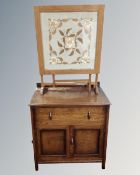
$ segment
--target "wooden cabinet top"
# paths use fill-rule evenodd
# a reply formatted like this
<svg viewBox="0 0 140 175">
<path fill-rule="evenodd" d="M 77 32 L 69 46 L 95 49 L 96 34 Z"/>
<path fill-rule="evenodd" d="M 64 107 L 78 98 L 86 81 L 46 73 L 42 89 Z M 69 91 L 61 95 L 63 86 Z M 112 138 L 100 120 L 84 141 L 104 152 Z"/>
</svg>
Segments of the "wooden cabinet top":
<svg viewBox="0 0 140 175">
<path fill-rule="evenodd" d="M 43 95 L 41 95 L 39 90 L 36 90 L 31 100 L 29 105 L 32 106 L 70 106 L 91 106 L 110 105 L 110 102 L 101 88 L 99 88 L 99 93 L 100 94 L 96 95 L 93 90 L 90 92 L 88 92 L 87 88 L 83 87 L 61 87 L 59 88 L 51 88 Z"/>
</svg>

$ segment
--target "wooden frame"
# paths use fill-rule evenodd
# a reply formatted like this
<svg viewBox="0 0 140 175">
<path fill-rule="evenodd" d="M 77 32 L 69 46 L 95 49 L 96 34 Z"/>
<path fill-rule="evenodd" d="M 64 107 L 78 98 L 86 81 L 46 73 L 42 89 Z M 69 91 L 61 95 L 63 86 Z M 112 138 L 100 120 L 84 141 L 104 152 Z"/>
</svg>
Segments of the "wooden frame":
<svg viewBox="0 0 140 175">
<path fill-rule="evenodd" d="M 55 86 L 55 74 L 89 74 L 89 81 L 88 79 L 89 90 L 90 92 L 91 86 L 91 75 L 94 74 L 96 75 L 95 82 L 96 85 L 98 80 L 98 75 L 100 71 L 101 50 L 102 42 L 103 21 L 104 13 L 104 5 L 67 5 L 63 6 L 38 6 L 34 7 L 35 21 L 36 33 L 37 43 L 38 57 L 39 67 L 41 78 L 41 84 L 43 88 L 44 86 L 43 76 L 48 74 L 52 74 L 53 76 L 53 86 Z M 95 56 L 95 60 L 93 68 L 89 69 L 58 69 L 60 70 L 54 69 L 46 69 L 44 65 L 44 59 L 42 35 L 41 24 L 41 13 L 51 13 L 51 12 L 55 13 L 64 12 L 87 12 L 97 12 L 97 30 L 96 37 Z"/>
</svg>

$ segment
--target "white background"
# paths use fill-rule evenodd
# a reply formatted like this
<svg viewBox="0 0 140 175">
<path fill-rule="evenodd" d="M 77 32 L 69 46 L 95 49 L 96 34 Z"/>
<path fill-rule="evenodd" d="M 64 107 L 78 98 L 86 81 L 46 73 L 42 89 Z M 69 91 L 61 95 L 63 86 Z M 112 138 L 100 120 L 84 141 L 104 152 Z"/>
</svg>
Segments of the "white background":
<svg viewBox="0 0 140 175">
<path fill-rule="evenodd" d="M 5 175 L 31 175 L 35 174 L 42 175 L 61 175 L 65 174 L 70 175 L 129 175 L 140 175 L 140 170 L 139 166 L 140 160 L 140 89 L 140 11 L 140 0 L 108 0 L 96 1 L 90 0 L 86 1 L 82 0 L 76 0 L 77 4 L 103 3 L 106 5 L 105 12 L 104 33 L 103 38 L 102 59 L 100 79 L 102 88 L 103 88 L 112 103 L 110 114 L 108 143 L 106 169 L 102 170 L 100 164 L 67 164 L 41 165 L 39 172 L 35 172 L 34 170 L 31 129 L 29 107 L 27 106 L 35 88 L 35 83 L 40 81 L 37 56 L 33 9 L 33 5 L 66 4 L 75 4 L 75 0 L 67 1 L 53 0 L 55 1 L 47 0 L 34 1 L 32 0 L 14 0 L 10 1 L 6 0 L 0 0 L 0 174 Z"/>
</svg>

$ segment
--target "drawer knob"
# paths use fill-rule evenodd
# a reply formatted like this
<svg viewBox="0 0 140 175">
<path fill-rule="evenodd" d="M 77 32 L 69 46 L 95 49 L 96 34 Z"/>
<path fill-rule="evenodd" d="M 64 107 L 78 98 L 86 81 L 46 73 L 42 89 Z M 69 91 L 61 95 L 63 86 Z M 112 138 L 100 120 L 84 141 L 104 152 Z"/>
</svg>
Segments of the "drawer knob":
<svg viewBox="0 0 140 175">
<path fill-rule="evenodd" d="M 91 113 L 92 112 L 88 111 L 87 115 L 88 121 L 91 117 Z"/>
<path fill-rule="evenodd" d="M 53 113 L 49 112 L 48 116 L 51 121 L 52 119 L 52 114 Z"/>
</svg>

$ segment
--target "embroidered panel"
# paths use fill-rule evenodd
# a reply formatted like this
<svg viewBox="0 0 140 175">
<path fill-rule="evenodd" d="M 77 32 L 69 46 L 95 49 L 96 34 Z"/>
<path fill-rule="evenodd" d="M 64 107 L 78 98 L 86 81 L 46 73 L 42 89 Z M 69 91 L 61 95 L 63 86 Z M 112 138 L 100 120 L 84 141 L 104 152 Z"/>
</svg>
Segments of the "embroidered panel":
<svg viewBox="0 0 140 175">
<path fill-rule="evenodd" d="M 41 13 L 41 25 L 42 35 L 43 47 L 44 61 L 45 69 L 50 69 L 48 70 L 57 69 L 55 70 L 64 69 L 93 69 L 94 67 L 95 57 L 96 43 L 97 21 L 97 12 L 72 12 L 74 13 L 67 12 L 51 13 L 47 12 L 49 13 Z"/>
</svg>

